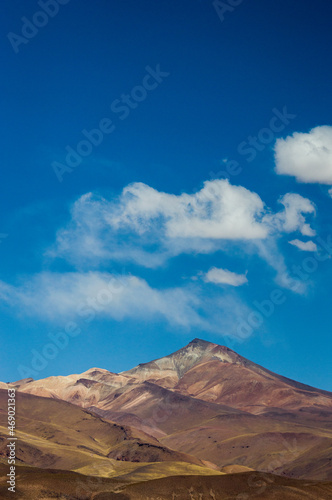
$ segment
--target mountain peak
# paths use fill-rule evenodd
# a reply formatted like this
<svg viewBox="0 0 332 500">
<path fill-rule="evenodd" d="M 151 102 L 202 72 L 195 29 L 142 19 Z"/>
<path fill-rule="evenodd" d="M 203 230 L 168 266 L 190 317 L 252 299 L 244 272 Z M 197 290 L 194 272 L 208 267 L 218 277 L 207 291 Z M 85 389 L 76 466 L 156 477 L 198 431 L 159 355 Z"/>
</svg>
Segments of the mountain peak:
<svg viewBox="0 0 332 500">
<path fill-rule="evenodd" d="M 232 351 L 228 347 L 207 341 L 199 338 L 195 338 L 187 344 L 188 345 L 183 348 L 184 349 L 189 346 L 197 346 L 204 349 L 211 349 L 216 348 L 219 350 L 228 351 Z"/>
<path fill-rule="evenodd" d="M 188 345 L 192 345 L 195 344 L 204 346 L 211 345 L 212 345 L 212 343 L 208 341 L 198 338 L 196 338 L 191 341 L 190 341 Z"/>
<path fill-rule="evenodd" d="M 176 380 L 178 381 L 183 375 L 194 367 L 200 364 L 212 361 L 219 361 L 223 363 L 242 364 L 245 360 L 235 352 L 228 348 L 199 338 L 195 338 L 186 345 L 177 351 L 176 351 L 164 357 L 145 363 L 141 364 L 134 368 L 126 372 L 122 372 L 122 375 L 130 376 L 142 380 L 151 380 L 155 381 L 163 379 L 163 384 L 168 383 L 172 386 Z"/>
</svg>

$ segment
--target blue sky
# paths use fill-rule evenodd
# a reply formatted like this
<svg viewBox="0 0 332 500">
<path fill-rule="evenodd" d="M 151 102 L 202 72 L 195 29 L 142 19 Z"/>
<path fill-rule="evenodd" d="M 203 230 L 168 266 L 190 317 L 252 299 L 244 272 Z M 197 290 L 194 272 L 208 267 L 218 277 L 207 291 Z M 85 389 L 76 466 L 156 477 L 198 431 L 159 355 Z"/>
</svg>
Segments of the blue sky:
<svg viewBox="0 0 332 500">
<path fill-rule="evenodd" d="M 219 2 L 184 0 L 179 1 L 125 0 L 119 2 L 72 0 L 31 2 L 5 0 L 1 20 L 1 52 L 4 70 L 0 93 L 2 101 L 0 228 L 0 312 L 2 351 L 0 381 L 14 380 L 30 375 L 35 378 L 81 372 L 95 365 L 116 372 L 177 350 L 196 337 L 226 345 L 259 364 L 284 375 L 331 391 L 331 319 L 330 304 L 331 262 L 332 112 L 330 50 L 332 5 L 326 1 L 257 1 L 229 2 L 227 9 Z"/>
</svg>

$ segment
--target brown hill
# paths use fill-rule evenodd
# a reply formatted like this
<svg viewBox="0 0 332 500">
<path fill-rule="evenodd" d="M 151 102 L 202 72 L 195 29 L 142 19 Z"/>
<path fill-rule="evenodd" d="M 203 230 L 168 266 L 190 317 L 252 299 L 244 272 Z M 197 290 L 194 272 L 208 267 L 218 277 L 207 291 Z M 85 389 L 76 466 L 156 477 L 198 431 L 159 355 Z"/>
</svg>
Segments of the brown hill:
<svg viewBox="0 0 332 500">
<path fill-rule="evenodd" d="M 200 500 L 238 500 L 243 499 L 272 500 L 328 500 L 332 498 L 332 483 L 297 480 L 259 473 L 251 472 L 213 476 L 209 475 L 201 476 L 194 475 L 182 476 L 173 476 L 143 481 L 134 481 L 130 484 L 120 478 L 107 478 L 88 476 L 69 471 L 49 470 L 20 466 L 17 472 L 17 490 L 14 496 L 19 500 L 52 500 L 56 498 L 70 500 Z M 7 467 L 0 463 L 0 497 L 6 500 L 13 498 L 13 494 L 7 491 L 6 478 Z"/>
<path fill-rule="evenodd" d="M 113 475 L 118 473 L 119 468 L 116 461 L 137 462 L 184 462 L 197 465 L 203 465 L 200 460 L 169 448 L 152 437 L 141 431 L 127 426 L 123 426 L 107 421 L 88 411 L 64 401 L 43 398 L 29 394 L 17 393 L 16 410 L 16 435 L 17 439 L 16 450 L 16 457 L 19 463 L 44 468 L 56 468 L 91 473 L 97 469 L 103 471 L 103 475 Z M 0 390 L 0 457 L 5 458 L 8 452 L 7 447 L 7 391 Z"/>
<path fill-rule="evenodd" d="M 332 483 L 318 483 L 307 481 L 294 480 L 271 475 L 253 472 L 231 474 L 220 476 L 209 476 L 201 477 L 195 476 L 177 477 L 158 479 L 128 486 L 122 489 L 122 497 L 114 495 L 109 497 L 104 492 L 93 497 L 97 500 L 153 500 L 167 500 L 171 499 L 186 500 L 238 500 L 242 499 L 277 500 L 330 500 L 332 496 Z"/>
</svg>

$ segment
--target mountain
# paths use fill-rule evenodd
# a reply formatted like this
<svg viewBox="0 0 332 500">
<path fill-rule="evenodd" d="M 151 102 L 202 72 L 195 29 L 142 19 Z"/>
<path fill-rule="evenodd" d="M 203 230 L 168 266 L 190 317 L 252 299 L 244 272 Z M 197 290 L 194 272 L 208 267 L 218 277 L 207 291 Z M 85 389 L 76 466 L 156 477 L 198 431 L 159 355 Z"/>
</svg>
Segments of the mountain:
<svg viewBox="0 0 332 500">
<path fill-rule="evenodd" d="M 132 377 L 140 381 L 149 381 L 187 395 L 193 396 L 206 401 L 221 403 L 253 413 L 261 413 L 267 408 L 275 407 L 296 410 L 302 407 L 318 406 L 332 408 L 331 393 L 299 383 L 276 374 L 244 358 L 229 348 L 198 339 L 194 339 L 188 345 L 176 352 L 167 356 L 148 363 L 142 364 L 122 374 L 122 375 Z"/>
<path fill-rule="evenodd" d="M 129 484 L 177 475 L 220 477 L 217 481 L 235 472 L 240 476 L 256 471 L 291 478 L 306 481 L 332 481 L 332 394 L 294 381 L 272 372 L 244 358 L 229 348 L 195 338 L 187 346 L 162 358 L 138 365 L 132 369 L 118 374 L 104 369 L 92 368 L 81 374 L 53 377 L 35 381 L 31 379 L 1 385 L 0 396 L 0 447 L 0 463 L 6 460 L 6 387 L 15 387 L 17 391 L 18 448 L 17 457 L 21 466 L 32 466 L 42 469 L 60 469 L 77 473 L 124 480 Z M 303 498 L 294 494 L 288 498 Z"/>
<path fill-rule="evenodd" d="M 276 374 L 250 361 L 228 348 L 199 339 L 194 339 L 187 346 L 165 357 L 142 364 L 128 371 L 118 374 L 97 368 L 93 368 L 79 375 L 70 375 L 66 377 L 52 377 L 36 381 L 29 379 L 12 384 L 21 391 L 46 397 L 56 397 L 86 407 L 94 405 L 104 409 L 110 405 L 113 399 L 144 382 L 148 382 L 180 394 L 208 402 L 222 404 L 254 414 L 269 412 L 278 409 L 293 411 L 303 410 L 309 412 L 311 408 L 332 411 L 332 402 L 331 393 L 302 384 Z"/>
</svg>

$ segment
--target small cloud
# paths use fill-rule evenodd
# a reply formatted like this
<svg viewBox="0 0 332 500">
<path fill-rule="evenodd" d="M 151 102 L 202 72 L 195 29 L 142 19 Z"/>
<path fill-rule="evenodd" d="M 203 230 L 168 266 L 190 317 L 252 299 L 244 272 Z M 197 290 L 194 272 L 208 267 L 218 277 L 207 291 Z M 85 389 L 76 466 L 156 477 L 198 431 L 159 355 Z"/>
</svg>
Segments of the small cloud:
<svg viewBox="0 0 332 500">
<path fill-rule="evenodd" d="M 332 189 L 331 187 L 328 191 L 328 193 L 332 199 Z"/>
<path fill-rule="evenodd" d="M 307 199 L 296 193 L 287 193 L 280 198 L 279 202 L 284 206 L 285 209 L 275 214 L 269 214 L 264 218 L 265 222 L 269 224 L 280 232 L 284 232 L 289 233 L 299 231 L 302 235 L 311 237 L 315 235 L 315 232 L 306 221 L 304 214 L 311 214 L 315 215 L 315 207 L 311 200 Z"/>
<path fill-rule="evenodd" d="M 312 241 L 303 242 L 303 241 L 296 239 L 288 242 L 290 243 L 290 244 L 297 247 L 299 249 L 303 251 L 316 252 L 317 250 L 317 245 Z"/>
<path fill-rule="evenodd" d="M 292 136 L 289 136 L 284 139 L 281 138 L 276 141 L 275 150 L 275 155 L 276 169 L 277 174 L 284 175 L 294 176 L 298 182 L 309 183 L 332 184 L 332 126 L 319 126 L 314 128 L 308 133 L 299 133 L 295 132 Z"/>
<path fill-rule="evenodd" d="M 203 278 L 205 282 L 213 283 L 218 284 L 225 284 L 233 286 L 240 286 L 248 282 L 246 275 L 242 274 L 238 274 L 225 269 L 213 267 L 205 274 Z"/>
</svg>

